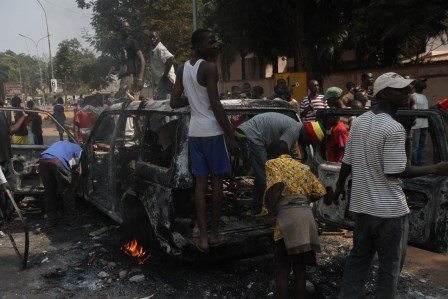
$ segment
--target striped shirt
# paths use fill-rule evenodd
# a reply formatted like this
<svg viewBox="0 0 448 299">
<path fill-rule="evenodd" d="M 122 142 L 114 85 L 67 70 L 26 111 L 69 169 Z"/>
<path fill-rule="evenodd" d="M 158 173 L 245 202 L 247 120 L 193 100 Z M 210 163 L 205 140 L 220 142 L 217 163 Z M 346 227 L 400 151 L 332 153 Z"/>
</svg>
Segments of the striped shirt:
<svg viewBox="0 0 448 299">
<path fill-rule="evenodd" d="M 324 95 L 319 94 L 312 98 L 311 97 L 311 101 L 309 96 L 304 97 L 300 105 L 300 111 L 301 113 L 309 107 L 311 106 L 314 110 L 310 110 L 302 120 L 303 122 L 310 121 L 315 121 L 316 119 L 316 109 L 319 109 L 328 108 L 328 107 L 327 103 L 323 101 Z"/>
<path fill-rule="evenodd" d="M 343 162 L 352 166 L 352 185 L 351 198 L 349 210 L 356 213 L 363 213 L 378 217 L 388 218 L 399 217 L 409 213 L 405 195 L 402 189 L 402 183 L 400 179 L 386 176 L 389 174 L 395 174 L 402 173 L 405 169 L 407 161 L 405 146 L 406 135 L 403 126 L 392 118 L 389 114 L 383 113 L 378 114 L 368 111 L 354 120 L 350 131 Z"/>
</svg>

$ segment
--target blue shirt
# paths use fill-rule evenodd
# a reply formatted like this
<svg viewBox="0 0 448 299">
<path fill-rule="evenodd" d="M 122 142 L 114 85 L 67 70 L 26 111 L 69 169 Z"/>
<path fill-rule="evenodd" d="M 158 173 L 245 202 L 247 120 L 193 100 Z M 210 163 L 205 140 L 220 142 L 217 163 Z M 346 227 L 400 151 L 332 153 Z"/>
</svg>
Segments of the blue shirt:
<svg viewBox="0 0 448 299">
<path fill-rule="evenodd" d="M 62 163 L 66 169 L 71 170 L 71 166 L 78 165 L 82 150 L 78 144 L 72 143 L 68 141 L 58 141 L 51 146 L 39 156 L 42 159 L 59 159 Z"/>
</svg>

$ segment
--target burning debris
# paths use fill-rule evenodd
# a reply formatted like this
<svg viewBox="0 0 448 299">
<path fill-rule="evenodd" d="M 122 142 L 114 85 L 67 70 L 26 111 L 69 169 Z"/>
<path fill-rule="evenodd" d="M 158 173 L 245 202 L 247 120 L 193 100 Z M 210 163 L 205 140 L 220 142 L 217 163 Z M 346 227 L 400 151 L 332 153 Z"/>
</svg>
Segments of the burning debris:
<svg viewBox="0 0 448 299">
<path fill-rule="evenodd" d="M 137 260 L 140 265 L 144 264 L 149 257 L 150 257 L 149 253 L 146 252 L 143 246 L 139 245 L 137 240 L 135 239 L 124 244 L 121 248 L 128 256 L 132 257 Z"/>
</svg>

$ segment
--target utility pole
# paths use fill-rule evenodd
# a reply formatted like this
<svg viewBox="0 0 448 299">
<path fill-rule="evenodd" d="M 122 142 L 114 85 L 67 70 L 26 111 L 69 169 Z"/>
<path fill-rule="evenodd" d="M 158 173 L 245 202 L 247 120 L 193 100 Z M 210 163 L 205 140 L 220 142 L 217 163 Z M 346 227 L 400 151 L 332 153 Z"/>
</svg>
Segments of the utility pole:
<svg viewBox="0 0 448 299">
<path fill-rule="evenodd" d="M 193 12 L 193 30 L 195 31 L 197 28 L 197 0 L 192 0 Z"/>
<path fill-rule="evenodd" d="M 44 13 L 46 24 L 47 35 L 48 41 L 49 55 L 50 65 L 51 75 L 51 79 L 54 79 L 53 63 L 52 60 L 51 50 L 50 39 L 50 35 L 49 30 L 47 17 L 46 12 L 42 4 L 39 0 L 35 0 L 38 2 L 42 9 Z"/>
</svg>

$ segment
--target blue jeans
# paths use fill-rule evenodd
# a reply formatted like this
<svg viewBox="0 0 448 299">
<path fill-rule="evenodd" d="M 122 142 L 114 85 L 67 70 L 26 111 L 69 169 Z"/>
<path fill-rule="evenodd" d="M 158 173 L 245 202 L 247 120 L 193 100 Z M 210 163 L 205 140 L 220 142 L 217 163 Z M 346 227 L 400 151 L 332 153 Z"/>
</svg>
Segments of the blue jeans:
<svg viewBox="0 0 448 299">
<path fill-rule="evenodd" d="M 379 265 L 375 298 L 387 299 L 396 297 L 396 293 L 398 278 L 404 262 L 407 246 L 409 226 L 409 215 L 393 218 L 382 218 L 364 214 L 356 214 L 355 226 L 353 234 L 353 247 L 346 262 L 343 280 L 340 293 L 338 297 L 342 299 L 351 298 L 364 298 L 365 286 L 365 281 L 370 269 L 370 265 L 375 253 L 378 253 Z"/>
<path fill-rule="evenodd" d="M 413 130 L 412 151 L 411 159 L 412 165 L 419 166 L 423 166 L 424 164 L 424 153 L 425 149 L 428 130 L 428 128 L 421 128 L 419 129 L 415 129 Z"/>
</svg>

